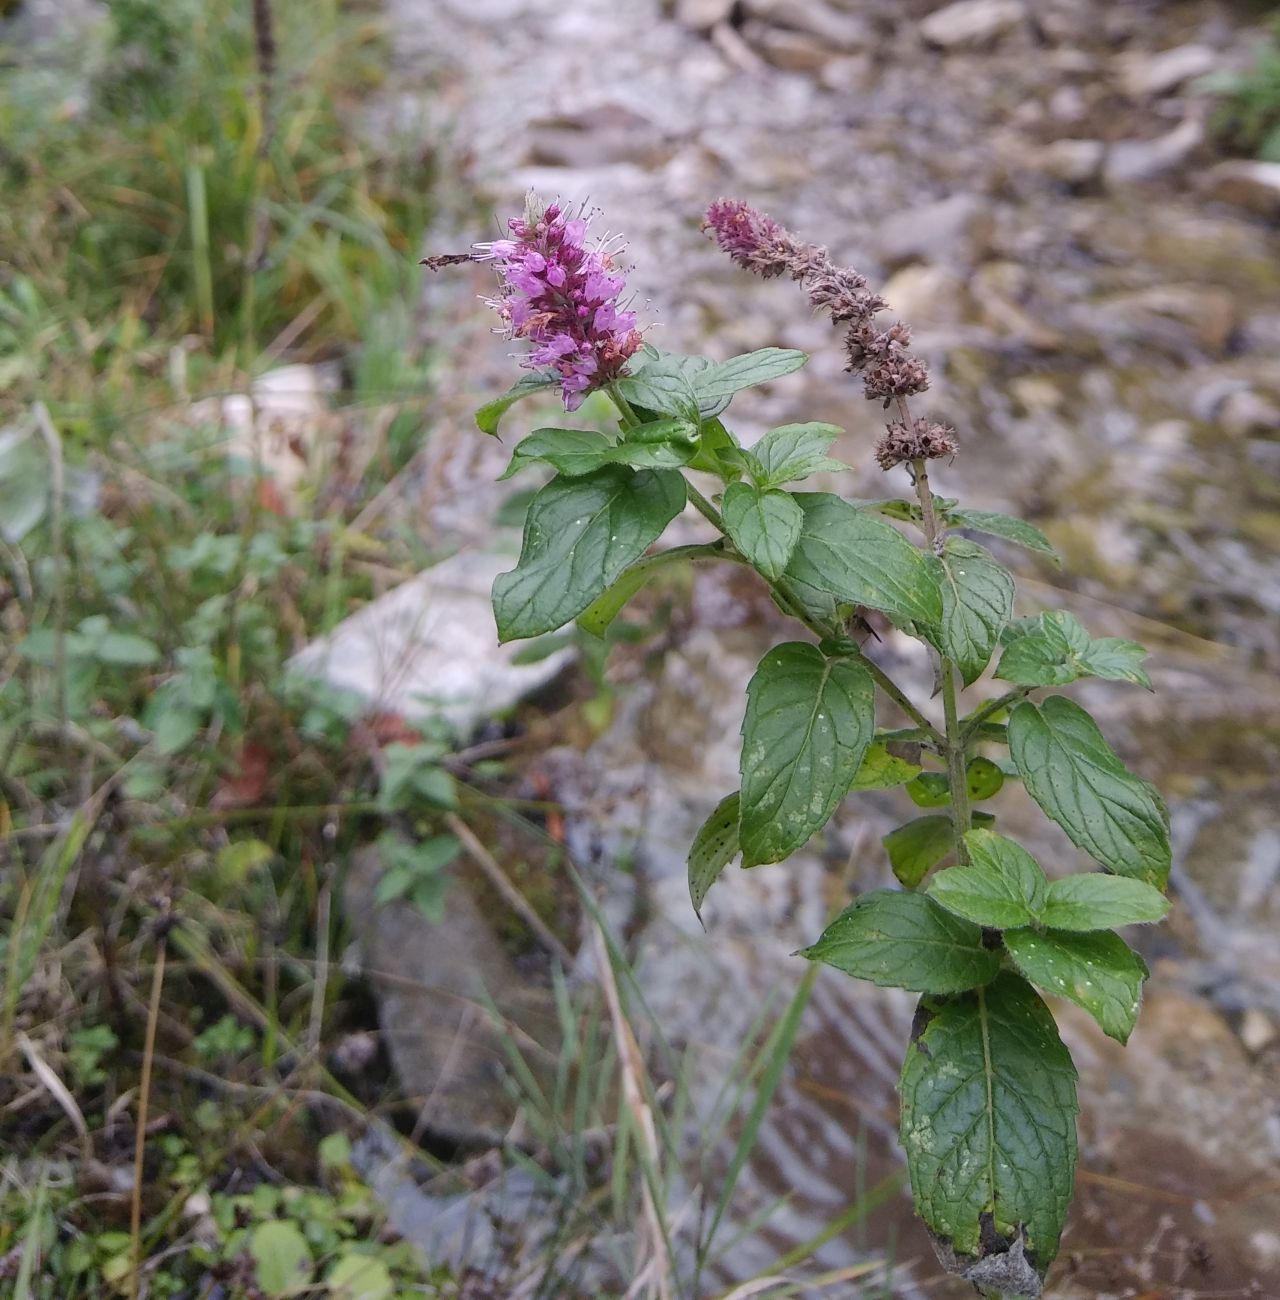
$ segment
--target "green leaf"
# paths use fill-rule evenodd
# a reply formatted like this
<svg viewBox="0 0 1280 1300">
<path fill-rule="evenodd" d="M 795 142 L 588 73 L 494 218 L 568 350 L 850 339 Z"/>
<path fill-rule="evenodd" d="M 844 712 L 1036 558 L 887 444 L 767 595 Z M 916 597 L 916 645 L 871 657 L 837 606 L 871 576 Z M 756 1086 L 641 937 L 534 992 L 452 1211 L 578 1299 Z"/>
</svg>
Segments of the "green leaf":
<svg viewBox="0 0 1280 1300">
<path fill-rule="evenodd" d="M 801 351 L 772 348 L 765 348 L 735 357 L 720 363 L 712 363 L 693 377 L 693 384 L 699 402 L 704 405 L 725 403 L 737 392 L 770 381 L 797 370 L 807 362 L 809 356 Z"/>
<path fill-rule="evenodd" d="M 787 571 L 789 576 L 851 603 L 866 605 L 908 619 L 937 624 L 943 615 L 936 561 L 922 553 L 890 525 L 855 508 L 831 493 L 803 493 L 794 495 L 804 514 L 802 530 Z"/>
<path fill-rule="evenodd" d="M 1011 840 L 986 830 L 973 830 L 964 835 L 971 865 L 953 867 L 939 873 L 929 885 L 928 894 L 949 911 L 981 926 L 1002 929 L 1029 925 L 1037 920 L 1045 897 L 1047 882 L 1040 867 L 1026 850 Z"/>
<path fill-rule="evenodd" d="M 325 1281 L 329 1300 L 395 1300 L 396 1286 L 386 1263 L 372 1256 L 350 1251 L 341 1255 L 327 1275 Z"/>
<path fill-rule="evenodd" d="M 1092 640 L 1088 651 L 1081 663 L 1087 674 L 1101 679 L 1128 681 L 1150 690 L 1154 689 L 1142 664 L 1149 652 L 1139 643 L 1120 638 L 1108 637 Z"/>
<path fill-rule="evenodd" d="M 786 568 L 799 535 L 804 516 L 792 495 L 774 490 L 762 491 L 746 483 L 734 483 L 726 489 L 723 499 L 723 516 L 726 532 L 741 554 L 763 575 L 772 581 L 779 579 Z"/>
<path fill-rule="evenodd" d="M 699 449 L 699 432 L 697 422 L 678 418 L 663 418 L 625 430 L 623 438 L 612 451 L 610 460 L 637 468 L 671 469 L 683 467 L 691 462 Z"/>
<path fill-rule="evenodd" d="M 509 478 L 527 466 L 540 462 L 551 465 L 557 472 L 568 477 L 577 477 L 592 472 L 608 462 L 614 445 L 603 433 L 592 430 L 547 427 L 537 429 L 517 445 L 502 478 Z"/>
<path fill-rule="evenodd" d="M 32 431 L 11 427 L 0 428 L 0 537 L 15 546 L 41 522 L 47 513 L 51 497 L 52 471 L 48 456 Z"/>
<path fill-rule="evenodd" d="M 248 1249 L 255 1263 L 257 1284 L 272 1298 L 293 1294 L 310 1281 L 312 1265 L 311 1251 L 303 1234 L 294 1223 L 284 1220 L 271 1220 L 258 1225 L 249 1236 Z"/>
<path fill-rule="evenodd" d="M 685 482 L 679 473 L 671 471 L 633 470 L 609 465 L 580 479 L 556 478 L 537 494 L 527 513 L 518 567 L 494 580 L 493 601 L 500 639 L 504 642 L 553 631 L 582 613 L 655 540 L 685 505 Z"/>
<path fill-rule="evenodd" d="M 1045 992 L 1071 1000 L 1090 1014 L 1108 1036 L 1125 1044 L 1137 1020 L 1143 983 L 1148 973 L 1144 960 L 1110 930 L 1082 934 L 1053 930 L 1016 929 L 1004 932 L 1005 947 L 1022 973 Z"/>
<path fill-rule="evenodd" d="M 989 982 L 999 973 L 1000 953 L 983 947 L 981 928 L 948 913 L 924 895 L 880 889 L 863 895 L 829 925 L 819 940 L 799 954 L 811 960 L 821 961 L 851 975 L 882 986 L 937 993 L 956 992 Z"/>
<path fill-rule="evenodd" d="M 1108 929 L 1126 925 L 1160 921 L 1170 909 L 1167 899 L 1153 886 L 1141 880 L 1098 873 L 1084 873 L 1069 876 L 1051 883 L 1039 919 L 1043 924 L 1060 930 L 1085 931 Z"/>
<path fill-rule="evenodd" d="M 734 792 L 722 800 L 697 832 L 688 855 L 688 875 L 690 896 L 696 914 L 700 915 L 701 907 L 710 888 L 724 868 L 740 851 L 739 833 L 740 801 L 739 792 Z"/>
<path fill-rule="evenodd" d="M 851 792 L 890 788 L 909 781 L 921 772 L 919 765 L 891 754 L 883 743 L 872 743 L 868 748 L 850 787 Z"/>
<path fill-rule="evenodd" d="M 908 784 L 905 791 L 916 806 L 926 808 L 943 807 L 949 805 L 951 800 L 949 781 L 946 774 L 934 772 L 923 772 Z"/>
<path fill-rule="evenodd" d="M 748 687 L 748 700 L 743 726 L 741 812 L 740 832 L 744 868 L 781 860 L 803 845 L 828 819 L 850 787 L 874 732 L 874 685 L 862 666 L 847 659 L 827 659 L 814 645 L 788 642 L 765 653 Z"/>
<path fill-rule="evenodd" d="M 137 634 L 112 630 L 94 640 L 92 648 L 92 655 L 99 663 L 116 666 L 144 667 L 156 663 L 160 658 L 160 650 L 151 640 Z"/>
<path fill-rule="evenodd" d="M 1055 550 L 1043 532 L 1028 522 L 1001 513 L 952 508 L 946 513 L 947 522 L 953 526 L 971 529 L 1008 540 L 1036 552 L 1042 553 L 1058 561 Z"/>
<path fill-rule="evenodd" d="M 539 428 L 518 444 L 502 477 L 506 479 L 530 464 L 544 461 L 565 477 L 581 477 L 609 464 L 621 464 L 641 468 L 678 468 L 689 463 L 697 451 L 697 426 L 686 420 L 663 418 L 628 430 L 623 440 L 616 443 L 599 431 L 564 428 Z"/>
<path fill-rule="evenodd" d="M 954 847 L 951 817 L 940 815 L 931 815 L 914 819 L 886 835 L 882 842 L 888 854 L 895 877 L 909 889 L 914 889 L 935 865 L 946 857 Z"/>
<path fill-rule="evenodd" d="M 997 763 L 989 759 L 980 756 L 971 760 L 966 767 L 966 785 L 969 799 L 977 803 L 994 797 L 1003 787 L 1005 780 L 1005 773 Z"/>
<path fill-rule="evenodd" d="M 1024 701 L 1009 715 L 1008 734 L 1011 755 L 1029 793 L 1051 819 L 1059 824 L 1076 845 L 1118 874 L 1137 878 L 1162 888 L 1167 882 L 1171 859 L 1167 809 L 1153 786 L 1129 772 L 1107 743 L 1092 718 L 1080 706 L 1061 697 L 1051 697 L 1039 707 Z"/>
<path fill-rule="evenodd" d="M 641 559 L 624 571 L 622 575 L 581 613 L 576 620 L 578 626 L 594 636 L 603 637 L 619 613 L 637 592 L 662 569 L 687 560 L 711 558 L 717 554 L 713 546 L 696 544 L 687 546 L 675 547 Z"/>
<path fill-rule="evenodd" d="M 503 395 L 481 406 L 475 413 L 475 422 L 482 432 L 496 436 L 502 417 L 510 407 L 522 399 L 558 386 L 560 382 L 560 375 L 550 372 L 537 372 L 524 375 Z"/>
<path fill-rule="evenodd" d="M 964 684 L 968 686 L 981 675 L 990 659 L 1001 631 L 1012 614 L 1014 594 L 1013 576 L 982 547 L 957 537 L 947 537 L 941 559 L 943 615 L 936 643 L 938 649 L 960 669 Z"/>
<path fill-rule="evenodd" d="M 1063 611 L 1048 611 L 1036 617 L 1018 621 L 1007 629 L 1004 637 L 1005 649 L 995 673 L 995 677 L 1021 685 L 1060 685 L 1088 676 L 1133 682 L 1151 689 L 1150 680 L 1141 665 L 1148 652 L 1138 643 L 1117 638 L 1092 639 L 1073 614 Z"/>
<path fill-rule="evenodd" d="M 461 852 L 462 845 L 453 835 L 441 834 L 420 842 L 406 839 L 397 831 L 387 830 L 378 837 L 376 844 L 384 873 L 379 882 L 375 897 L 377 904 L 384 904 L 426 889 L 434 899 L 444 900 L 444 873 Z M 434 904 L 425 910 L 430 916 L 437 910 Z"/>
<path fill-rule="evenodd" d="M 973 1260 L 1004 1252 L 993 1235 L 1013 1244 L 1021 1234 L 1031 1264 L 1041 1276 L 1054 1258 L 1072 1192 L 1076 1157 L 1076 1072 L 1047 1007 L 1025 981 L 1006 972 L 988 986 L 954 998 L 924 997 L 917 1013 L 917 1030 L 908 1050 L 901 1077 L 901 1141 L 906 1152 L 916 1208 L 934 1235 L 947 1239 L 958 1256 Z M 1018 1294 L 1035 1294 L 1029 1287 L 1018 1287 Z"/>
<path fill-rule="evenodd" d="M 618 380 L 617 388 L 628 403 L 645 411 L 697 422 L 702 415 L 715 413 L 702 411 L 693 386 L 693 377 L 699 368 L 710 364 L 699 358 L 692 358 L 672 353 L 656 353 L 631 375 Z"/>
<path fill-rule="evenodd" d="M 826 451 L 842 431 L 839 426 L 815 422 L 776 426 L 749 449 L 759 474 L 759 487 L 774 487 L 805 478 L 815 473 L 846 471 L 848 466 L 827 456 Z"/>
</svg>

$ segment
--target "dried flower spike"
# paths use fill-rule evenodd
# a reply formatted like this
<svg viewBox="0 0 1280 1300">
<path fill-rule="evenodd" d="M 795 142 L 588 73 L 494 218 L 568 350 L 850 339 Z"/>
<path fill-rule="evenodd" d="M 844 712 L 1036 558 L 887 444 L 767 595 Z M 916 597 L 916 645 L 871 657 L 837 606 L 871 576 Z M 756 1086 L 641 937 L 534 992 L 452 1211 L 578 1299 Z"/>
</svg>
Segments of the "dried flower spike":
<svg viewBox="0 0 1280 1300">
<path fill-rule="evenodd" d="M 887 306 L 885 300 L 868 289 L 866 279 L 855 270 L 834 264 L 825 248 L 803 242 L 767 215 L 738 200 L 721 199 L 709 205 L 703 225 L 737 264 L 767 279 L 787 273 L 803 285 L 814 308 L 829 313 L 834 323 L 847 326 L 845 342 L 850 373 L 864 372 L 864 393 L 869 400 L 881 400 L 886 408 L 930 387 L 927 365 L 909 351 L 910 331 L 902 322 L 879 331 L 872 318 Z M 916 421 L 905 438 L 894 429 L 907 430 L 906 424 L 891 426 L 876 454 L 885 469 L 906 459 L 892 450 L 910 444 L 922 449 L 914 455 L 926 458 L 955 454 L 955 431 L 929 424 L 930 437 L 915 431 L 926 422 Z"/>
</svg>

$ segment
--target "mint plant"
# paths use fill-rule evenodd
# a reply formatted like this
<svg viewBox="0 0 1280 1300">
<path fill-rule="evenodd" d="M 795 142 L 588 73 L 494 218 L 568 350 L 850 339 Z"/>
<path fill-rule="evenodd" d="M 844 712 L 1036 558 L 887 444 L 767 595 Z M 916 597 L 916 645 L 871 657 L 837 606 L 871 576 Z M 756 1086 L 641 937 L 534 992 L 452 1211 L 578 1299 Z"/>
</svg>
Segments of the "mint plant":
<svg viewBox="0 0 1280 1300">
<path fill-rule="evenodd" d="M 861 277 L 741 202 L 711 204 L 704 227 L 739 265 L 766 278 L 788 274 L 843 331 L 850 369 L 891 417 L 874 453 L 882 470 L 906 469 L 911 496 L 856 502 L 794 485 L 842 465 L 827 454 L 840 429 L 824 423 L 786 424 L 744 448 L 722 419 L 735 393 L 799 369 L 805 353 L 769 347 L 721 362 L 661 351 L 643 341 L 633 313 L 618 306 L 624 286 L 613 242 L 587 245 L 587 220 L 531 198 L 507 238 L 428 265 L 491 259 L 500 277 L 495 307 L 509 336 L 534 345 L 521 361 L 531 372 L 476 414 L 487 434 L 521 398 L 557 387 L 570 411 L 590 393 L 606 394 L 615 410 L 605 429 L 538 427 L 515 446 L 507 474 L 540 464 L 555 472 L 529 506 L 518 564 L 495 581 L 493 601 L 500 640 L 542 636 L 573 622 L 598 637 L 655 572 L 695 557 L 752 567 L 803 636 L 769 649 L 749 683 L 742 729 L 741 788 L 723 798 L 697 834 L 688 861 L 694 909 L 736 856 L 744 868 L 781 862 L 806 845 L 850 795 L 900 786 L 922 811 L 883 841 L 901 890 L 876 889 L 857 898 L 802 955 L 864 980 L 921 994 L 901 1077 L 901 1135 L 916 1205 L 945 1264 L 988 1294 L 1036 1295 L 1058 1248 L 1076 1168 L 1076 1072 L 1041 993 L 1075 1002 L 1122 1044 L 1133 1030 L 1147 968 L 1114 928 L 1163 918 L 1170 859 L 1168 812 L 1155 788 L 1126 769 L 1087 712 L 1064 696 L 1036 694 L 1089 676 L 1149 686 L 1139 644 L 1091 637 L 1069 613 L 1014 619 L 1015 578 L 972 534 L 994 536 L 1051 556 L 1049 541 L 1031 524 L 933 495 L 927 462 L 957 454 L 955 430 L 912 414 L 908 401 L 929 386 L 905 325 L 877 326 L 886 304 Z M 1021 781 L 1032 798 L 1102 870 L 1052 879 L 980 809 L 1011 780 Z M 931 647 L 943 720 L 936 722 L 870 657 L 861 641 L 865 608 Z M 715 541 L 649 552 L 689 503 L 715 528 Z M 1006 691 L 965 712 L 960 699 L 993 662 Z M 717 483 L 707 495 L 686 474 L 692 470 Z"/>
</svg>

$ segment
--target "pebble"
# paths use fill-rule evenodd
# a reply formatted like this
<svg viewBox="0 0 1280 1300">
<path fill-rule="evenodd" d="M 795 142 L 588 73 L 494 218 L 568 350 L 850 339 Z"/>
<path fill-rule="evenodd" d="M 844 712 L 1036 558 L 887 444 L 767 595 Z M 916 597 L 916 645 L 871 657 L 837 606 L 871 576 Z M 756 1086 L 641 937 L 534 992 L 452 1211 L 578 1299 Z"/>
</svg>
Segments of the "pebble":
<svg viewBox="0 0 1280 1300">
<path fill-rule="evenodd" d="M 1121 56 L 1119 63 L 1121 84 L 1126 94 L 1135 99 L 1153 98 L 1171 92 L 1191 80 L 1211 72 L 1220 61 L 1216 51 L 1204 45 L 1183 45 L 1156 54 L 1132 53 Z"/>
<path fill-rule="evenodd" d="M 1102 171 L 1106 153 L 1104 142 L 1092 139 L 1060 139 L 1045 147 L 1034 159 L 1038 169 L 1058 180 L 1074 185 L 1087 183 L 1098 178 Z"/>
<path fill-rule="evenodd" d="M 1271 1018 L 1263 1011 L 1255 1007 L 1246 1010 L 1241 1020 L 1239 1034 L 1242 1043 L 1251 1054 L 1257 1055 L 1273 1043 L 1280 1034 Z"/>
<path fill-rule="evenodd" d="M 1237 160 L 1221 163 L 1211 169 L 1204 178 L 1203 189 L 1208 197 L 1225 201 L 1272 219 L 1280 218 L 1280 163 Z"/>
<path fill-rule="evenodd" d="M 990 226 L 988 206 L 981 197 L 973 194 L 960 193 L 906 211 L 880 232 L 880 252 L 891 265 L 900 265 L 913 260 L 966 262 L 972 260 L 982 239 L 982 232 Z"/>
<path fill-rule="evenodd" d="M 979 49 L 989 46 L 1020 23 L 1024 14 L 1023 5 L 1016 0 L 959 0 L 928 16 L 920 25 L 920 33 L 928 43 L 944 49 Z"/>
<path fill-rule="evenodd" d="M 1200 114 L 1190 114 L 1175 129 L 1151 140 L 1132 139 L 1119 141 L 1111 146 L 1105 164 L 1105 176 L 1109 183 L 1124 183 L 1151 179 L 1179 168 L 1203 142 L 1205 135 L 1204 125 Z"/>
</svg>

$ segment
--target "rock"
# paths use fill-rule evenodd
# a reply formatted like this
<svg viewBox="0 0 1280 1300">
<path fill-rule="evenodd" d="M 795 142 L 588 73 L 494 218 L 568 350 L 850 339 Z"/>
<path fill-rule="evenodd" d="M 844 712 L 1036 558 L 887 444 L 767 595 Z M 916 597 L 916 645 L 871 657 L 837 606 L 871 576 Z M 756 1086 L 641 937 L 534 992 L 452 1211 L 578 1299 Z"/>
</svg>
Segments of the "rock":
<svg viewBox="0 0 1280 1300">
<path fill-rule="evenodd" d="M 375 897 L 383 868 L 376 845 L 360 850 L 352 863 L 344 890 L 345 913 L 355 931 L 359 966 L 376 991 L 381 1032 L 405 1096 L 426 1099 L 421 1120 L 439 1134 L 464 1142 L 498 1142 L 514 1117 L 516 1102 L 505 1085 L 503 1040 L 485 1009 L 490 1000 L 517 1035 L 555 1051 L 557 1033 L 553 997 L 518 969 L 464 886 L 454 883 L 445 898 L 446 920 L 436 924 L 406 900 L 379 905 Z M 536 1068 L 544 1053 L 525 1053 Z"/>
<path fill-rule="evenodd" d="M 782 70 L 805 73 L 816 73 L 841 53 L 813 35 L 786 28 L 780 28 L 753 20 L 742 27 L 742 38 L 768 63 Z"/>
<path fill-rule="evenodd" d="M 959 0 L 931 14 L 920 23 L 919 31 L 928 43 L 948 50 L 962 48 L 983 48 L 989 46 L 1020 23 L 1024 16 L 1024 6 L 1017 0 Z"/>
<path fill-rule="evenodd" d="M 368 604 L 290 660 L 289 666 L 364 697 L 372 709 L 397 713 L 405 718 L 439 715 L 464 736 L 551 679 L 572 658 L 572 650 L 562 649 L 536 664 L 513 663 L 518 645 L 498 645 L 489 593 L 494 578 L 512 562 L 485 552 L 460 552 Z"/>
<path fill-rule="evenodd" d="M 677 20 L 697 30 L 707 30 L 728 19 L 734 8 L 735 0 L 677 0 L 675 7 L 675 16 Z"/>
<path fill-rule="evenodd" d="M 875 44 L 875 34 L 869 20 L 860 14 L 835 11 L 828 5 L 810 0 L 747 0 L 745 8 L 751 16 L 779 29 L 788 30 L 792 34 L 802 34 L 813 39 L 830 55 L 852 53 L 868 49 Z"/>
<path fill-rule="evenodd" d="M 923 330 L 938 326 L 955 324 L 964 316 L 965 296 L 964 282 L 954 273 L 942 267 L 914 263 L 897 271 L 879 291 L 889 304 L 888 313 L 911 324 L 913 328 Z"/>
<path fill-rule="evenodd" d="M 1280 218 L 1280 163 L 1245 161 L 1241 160 L 1221 163 L 1211 169 L 1205 177 L 1202 188 L 1208 197 L 1231 203 L 1271 219 Z"/>
<path fill-rule="evenodd" d="M 296 364 L 269 371 L 255 379 L 250 392 L 203 400 L 193 405 L 190 414 L 197 421 L 222 421 L 230 433 L 225 445 L 227 456 L 258 466 L 268 480 L 269 505 L 283 513 L 294 513 L 300 505 L 300 490 L 307 479 L 314 477 L 337 420 L 328 407 L 327 395 L 334 386 L 326 372 L 316 366 Z"/>
<path fill-rule="evenodd" d="M 1035 156 L 1034 165 L 1046 174 L 1067 184 L 1075 185 L 1084 184 L 1096 179 L 1101 173 L 1107 148 L 1101 141 L 1090 139 L 1062 139 L 1049 144 Z"/>
<path fill-rule="evenodd" d="M 1239 1037 L 1246 1050 L 1254 1055 L 1258 1055 L 1274 1042 L 1280 1033 L 1275 1024 L 1266 1013 L 1257 1008 L 1249 1008 L 1242 1017 L 1239 1030 Z"/>
<path fill-rule="evenodd" d="M 1171 171 L 1182 165 L 1203 142 L 1205 134 L 1203 122 L 1199 114 L 1192 114 L 1170 132 L 1151 140 L 1132 139 L 1119 141 L 1110 146 L 1105 165 L 1105 175 L 1108 182 L 1114 184 L 1151 179 Z"/>
<path fill-rule="evenodd" d="M 1210 73 L 1218 64 L 1218 54 L 1207 46 L 1190 44 L 1177 47 L 1155 54 L 1132 52 L 1121 56 L 1118 60 L 1121 84 L 1126 94 L 1135 99 L 1147 99 L 1166 94 L 1192 79 Z"/>
<path fill-rule="evenodd" d="M 839 93 L 858 95 L 867 87 L 872 70 L 872 61 L 869 55 L 849 55 L 834 59 L 826 63 L 819 73 L 819 82 L 826 89 Z"/>
<path fill-rule="evenodd" d="M 1181 351 L 1190 345 L 1216 356 L 1224 351 L 1236 324 L 1236 309 L 1232 295 L 1223 290 L 1197 284 L 1193 285 L 1166 285 L 1114 296 L 1092 306 L 1085 319 L 1091 317 L 1103 336 L 1129 339 Z"/>
<path fill-rule="evenodd" d="M 962 193 L 900 213 L 879 232 L 879 249 L 886 262 L 893 266 L 900 266 L 913 260 L 967 264 L 977 259 L 983 237 L 991 225 L 985 202 L 977 195 Z"/>
<path fill-rule="evenodd" d="M 1252 434 L 1280 430 L 1280 408 L 1252 389 L 1243 388 L 1232 392 L 1224 398 L 1214 414 L 1215 421 L 1223 431 L 1235 437 L 1244 437 Z"/>
</svg>

